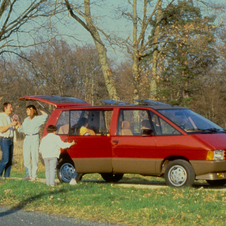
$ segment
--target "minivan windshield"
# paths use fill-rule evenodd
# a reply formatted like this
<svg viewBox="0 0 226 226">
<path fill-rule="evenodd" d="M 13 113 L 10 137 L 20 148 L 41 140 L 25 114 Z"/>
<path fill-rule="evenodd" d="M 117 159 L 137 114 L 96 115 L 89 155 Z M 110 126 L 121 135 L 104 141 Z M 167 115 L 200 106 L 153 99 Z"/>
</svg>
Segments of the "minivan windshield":
<svg viewBox="0 0 226 226">
<path fill-rule="evenodd" d="M 169 119 L 173 122 L 178 126 L 188 133 L 208 133 L 225 132 L 225 130 L 211 121 L 189 109 L 162 109 L 157 111 Z"/>
</svg>

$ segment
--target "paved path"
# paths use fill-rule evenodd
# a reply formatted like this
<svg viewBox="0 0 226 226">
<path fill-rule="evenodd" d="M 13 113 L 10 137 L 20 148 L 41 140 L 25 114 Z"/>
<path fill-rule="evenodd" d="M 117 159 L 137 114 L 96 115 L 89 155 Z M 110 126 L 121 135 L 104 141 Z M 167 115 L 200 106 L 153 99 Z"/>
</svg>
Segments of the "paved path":
<svg viewBox="0 0 226 226">
<path fill-rule="evenodd" d="M 116 226 L 116 225 L 104 223 L 95 222 L 91 222 L 81 221 L 77 219 L 73 218 L 63 217 L 55 215 L 44 214 L 36 212 L 25 212 L 24 210 L 18 209 L 8 209 L 4 207 L 0 207 L 0 226 L 53 226 L 104 226 Z"/>
<path fill-rule="evenodd" d="M 20 226 L 72 226 L 120 226 L 118 225 L 105 223 L 93 222 L 84 221 L 74 218 L 64 217 L 56 215 L 39 213 L 40 212 L 29 212 L 25 211 L 22 209 L 10 209 L 0 206 L 0 226 L 15 226 L 13 225 Z M 40 178 L 36 180 L 39 182 L 44 183 L 45 183 L 45 179 Z M 22 178 L 9 178 L 12 179 L 22 180 Z M 59 180 L 56 179 L 56 183 L 59 184 Z"/>
</svg>

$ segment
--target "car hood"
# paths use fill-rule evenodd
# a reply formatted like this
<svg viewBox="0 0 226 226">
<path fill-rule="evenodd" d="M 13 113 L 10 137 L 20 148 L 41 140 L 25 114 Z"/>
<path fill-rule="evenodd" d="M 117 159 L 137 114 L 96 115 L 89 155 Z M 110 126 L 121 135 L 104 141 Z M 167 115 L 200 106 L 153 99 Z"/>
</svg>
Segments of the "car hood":
<svg viewBox="0 0 226 226">
<path fill-rule="evenodd" d="M 87 102 L 83 100 L 73 97 L 54 96 L 52 95 L 37 95 L 35 96 L 28 96 L 20 97 L 19 100 L 32 101 L 43 102 L 54 106 L 57 108 L 63 107 L 80 106 L 89 106 L 91 105 Z"/>
<path fill-rule="evenodd" d="M 226 134 L 224 133 L 215 133 L 213 134 L 198 134 L 194 135 L 196 138 L 200 140 L 206 144 L 211 147 L 212 150 L 217 150 L 222 149 L 226 150 Z"/>
</svg>

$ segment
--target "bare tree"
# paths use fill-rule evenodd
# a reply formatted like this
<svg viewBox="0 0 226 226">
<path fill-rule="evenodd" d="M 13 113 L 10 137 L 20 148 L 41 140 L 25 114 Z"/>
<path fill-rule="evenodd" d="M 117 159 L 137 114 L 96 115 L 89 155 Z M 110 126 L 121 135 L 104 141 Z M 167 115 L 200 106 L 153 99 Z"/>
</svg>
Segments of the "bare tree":
<svg viewBox="0 0 226 226">
<path fill-rule="evenodd" d="M 93 19 L 91 15 L 91 11 L 90 0 L 84 0 L 83 11 L 79 8 L 74 5 L 67 0 L 64 0 L 65 4 L 69 12 L 73 19 L 74 19 L 84 27 L 90 34 L 96 46 L 99 55 L 99 59 L 102 69 L 106 86 L 110 97 L 112 99 L 119 99 L 116 89 L 114 85 L 114 81 L 112 71 L 109 65 L 109 63 L 107 57 L 107 51 L 104 44 L 101 39 L 98 29 L 94 23 Z"/>
<path fill-rule="evenodd" d="M 160 10 L 161 6 L 162 0 L 157 0 L 155 5 L 152 9 L 151 2 L 147 0 L 143 0 L 143 8 L 138 8 L 137 4 L 137 0 L 133 0 L 133 3 L 129 0 L 127 6 L 132 6 L 132 12 L 130 13 L 119 8 L 118 9 L 119 12 L 121 10 L 122 15 L 132 20 L 133 26 L 132 36 L 132 40 L 128 39 L 124 40 L 116 36 L 109 35 L 102 29 L 94 23 L 94 19 L 91 15 L 91 8 L 93 7 L 90 2 L 90 0 L 84 0 L 83 5 L 73 4 L 68 1 L 70 0 L 64 0 L 65 4 L 71 16 L 87 30 L 90 34 L 98 50 L 100 63 L 101 63 L 106 85 L 111 99 L 118 99 L 118 94 L 117 94 L 111 68 L 109 66 L 107 58 L 107 51 L 106 46 L 102 40 L 101 35 L 105 37 L 113 43 L 122 46 L 126 46 L 127 50 L 131 54 L 133 61 L 132 72 L 133 70 L 133 87 L 134 85 L 133 97 L 134 101 L 139 98 L 140 83 L 142 71 L 144 66 L 143 60 L 147 55 L 150 48 L 150 41 L 148 37 L 150 30 L 150 23 L 156 11 Z M 138 11 L 144 12 L 141 18 L 139 14 L 138 16 Z M 157 60 L 157 55 L 154 60 Z M 154 84 L 155 78 L 152 83 Z M 154 74 L 154 79 L 156 76 Z"/>
<path fill-rule="evenodd" d="M 63 95 L 75 96 L 85 100 L 95 105 L 103 95 L 106 99 L 106 87 L 100 82 L 103 80 L 103 76 L 100 64 L 98 58 L 98 53 L 95 46 L 87 45 L 82 47 L 69 45 L 65 40 L 59 40 L 53 39 L 48 43 L 44 44 L 33 50 L 28 54 L 26 54 L 26 58 L 29 59 L 32 63 L 26 61 L 27 78 L 33 82 L 35 88 L 39 93 L 65 96 Z"/>
<path fill-rule="evenodd" d="M 0 55 L 7 52 L 12 53 L 19 54 L 18 48 L 29 47 L 30 45 L 34 45 L 35 37 L 40 29 L 46 24 L 50 16 L 54 15 L 58 10 L 50 5 L 54 6 L 54 1 L 40 0 L 27 0 L 26 2 L 22 0 L 2 0 L 0 3 L 0 21 L 1 19 L 0 28 Z M 34 42 L 26 43 L 25 40 L 29 38 L 29 41 L 33 40 Z M 46 18 L 46 21 L 42 21 L 42 18 Z M 37 30 L 34 30 L 34 25 L 37 27 Z"/>
<path fill-rule="evenodd" d="M 148 56 L 148 49 L 150 52 L 150 41 L 148 38 L 147 32 L 149 35 L 150 29 L 150 23 L 157 10 L 157 16 L 159 21 L 161 18 L 161 10 L 162 0 L 157 1 L 155 6 L 151 11 L 149 7 L 148 8 L 149 2 L 148 0 L 143 0 L 143 8 L 142 10 L 143 14 L 141 19 L 136 12 L 138 11 L 137 4 L 137 0 L 133 0 L 132 9 L 133 7 L 133 13 L 131 16 L 133 19 L 133 38 L 132 47 L 133 51 L 132 55 L 133 59 L 133 67 L 134 89 L 134 101 L 140 98 L 139 89 L 140 82 L 141 78 L 141 74 L 144 67 L 145 67 L 144 58 Z M 157 72 L 156 68 L 157 58 L 157 52 L 156 48 L 158 36 L 160 31 L 158 24 L 155 31 L 155 36 L 153 40 L 154 45 L 153 58 L 153 65 L 152 69 L 153 73 L 152 75 L 153 79 L 151 81 L 151 94 L 156 88 L 156 82 Z M 140 25 L 140 29 L 138 29 L 138 22 Z M 153 100 L 154 99 L 152 94 L 151 96 Z M 148 11 L 150 12 L 148 16 Z M 139 35 L 137 34 L 139 30 Z"/>
<path fill-rule="evenodd" d="M 15 57 L 8 61 L 4 61 L 0 58 L 0 77 L 1 81 L 0 86 L 0 97 L 4 97 L 3 101 L 8 101 L 19 104 L 18 97 L 30 95 L 50 95 L 73 96 L 83 99 L 92 104 L 100 104 L 100 100 L 109 98 L 103 79 L 103 75 L 98 57 L 98 53 L 95 47 L 96 46 L 88 45 L 82 47 L 69 45 L 66 41 L 53 39 L 49 42 L 37 47 L 31 51 L 23 54 L 23 57 L 30 61 L 26 61 L 20 57 Z"/>
</svg>

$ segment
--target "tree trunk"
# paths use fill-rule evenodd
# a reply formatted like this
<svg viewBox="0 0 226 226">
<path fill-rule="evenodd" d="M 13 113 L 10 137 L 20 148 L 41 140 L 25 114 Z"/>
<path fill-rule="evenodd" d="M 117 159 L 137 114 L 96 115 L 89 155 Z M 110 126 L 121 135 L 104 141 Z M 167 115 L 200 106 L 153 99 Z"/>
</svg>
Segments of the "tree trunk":
<svg viewBox="0 0 226 226">
<path fill-rule="evenodd" d="M 163 0 L 159 1 L 157 9 L 157 15 L 156 26 L 154 34 L 153 45 L 153 52 L 152 69 L 151 81 L 150 92 L 150 98 L 154 100 L 158 99 L 157 98 L 157 82 L 158 74 L 157 70 L 158 62 L 158 39 L 161 34 L 160 33 L 160 25 L 159 23 L 161 19 L 162 15 L 162 1 Z"/>
<path fill-rule="evenodd" d="M 138 100 L 139 98 L 139 89 L 140 77 L 139 68 L 138 53 L 138 49 L 137 32 L 137 0 L 133 0 L 133 64 L 132 69 L 134 84 L 133 102 L 135 103 L 137 98 Z"/>
<path fill-rule="evenodd" d="M 99 58 L 106 86 L 110 99 L 117 100 L 119 100 L 116 89 L 114 85 L 114 81 L 112 73 L 112 71 L 109 66 L 107 59 L 107 51 L 104 44 L 101 39 L 96 26 L 95 25 L 92 20 L 90 8 L 90 0 L 84 0 L 84 12 L 85 12 L 84 16 L 86 23 L 85 23 L 75 14 L 74 13 L 72 8 L 70 5 L 68 0 L 65 0 L 66 5 L 69 12 L 71 16 L 81 24 L 91 35 L 93 39 L 98 52 Z"/>
</svg>

